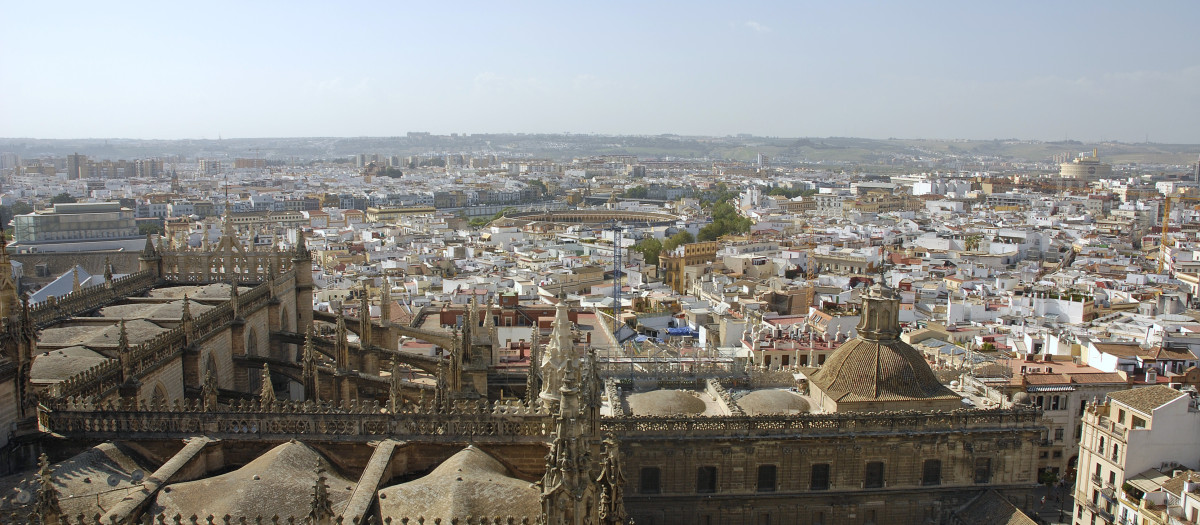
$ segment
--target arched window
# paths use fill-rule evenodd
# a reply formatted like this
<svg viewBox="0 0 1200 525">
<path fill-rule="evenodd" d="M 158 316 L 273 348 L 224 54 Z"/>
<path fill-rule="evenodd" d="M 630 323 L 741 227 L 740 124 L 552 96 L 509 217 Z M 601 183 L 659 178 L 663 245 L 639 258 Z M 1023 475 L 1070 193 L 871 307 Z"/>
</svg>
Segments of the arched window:
<svg viewBox="0 0 1200 525">
<path fill-rule="evenodd" d="M 165 406 L 168 401 L 168 396 L 164 386 L 163 386 L 161 382 L 155 385 L 150 402 L 151 406 Z"/>
<path fill-rule="evenodd" d="M 246 354 L 255 356 L 258 355 L 258 343 L 256 331 L 252 328 L 247 331 L 245 347 Z"/>
<path fill-rule="evenodd" d="M 290 318 L 289 312 L 286 306 L 282 306 L 280 310 L 280 331 L 291 331 Z"/>
<path fill-rule="evenodd" d="M 216 361 L 214 353 L 210 352 L 207 360 L 206 367 L 206 374 L 212 373 L 211 374 L 215 383 L 219 385 L 219 381 L 218 370 Z M 202 376 L 201 381 L 205 380 Z"/>
</svg>

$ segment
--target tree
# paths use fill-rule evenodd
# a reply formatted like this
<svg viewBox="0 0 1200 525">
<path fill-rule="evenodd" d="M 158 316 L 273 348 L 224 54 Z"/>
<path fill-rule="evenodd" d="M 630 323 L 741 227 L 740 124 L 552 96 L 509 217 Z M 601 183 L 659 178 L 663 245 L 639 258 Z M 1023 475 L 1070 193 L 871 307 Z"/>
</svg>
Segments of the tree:
<svg viewBox="0 0 1200 525">
<path fill-rule="evenodd" d="M 662 244 L 662 250 L 666 251 L 670 251 L 681 245 L 688 244 L 695 242 L 695 239 L 692 234 L 686 231 L 682 231 L 669 238 L 664 242 Z"/>
<path fill-rule="evenodd" d="M 138 221 L 139 233 L 140 235 L 144 236 L 148 234 L 163 234 L 163 226 L 161 221 L 155 220 L 153 221 Z"/>
<path fill-rule="evenodd" d="M 642 254 L 647 264 L 653 265 L 657 265 L 660 253 L 663 248 L 663 244 L 657 239 L 650 237 L 640 241 L 634 246 L 634 250 Z"/>
<path fill-rule="evenodd" d="M 538 179 L 530 179 L 525 182 L 532 187 L 538 190 L 540 195 L 548 195 L 549 193 L 548 188 L 542 180 Z"/>
<path fill-rule="evenodd" d="M 51 198 L 49 202 L 52 204 L 65 203 L 74 203 L 78 201 L 66 192 L 63 192 Z"/>
<path fill-rule="evenodd" d="M 625 191 L 624 195 L 629 198 L 640 199 L 647 198 L 649 193 L 648 189 L 642 186 L 636 186 Z"/>
</svg>

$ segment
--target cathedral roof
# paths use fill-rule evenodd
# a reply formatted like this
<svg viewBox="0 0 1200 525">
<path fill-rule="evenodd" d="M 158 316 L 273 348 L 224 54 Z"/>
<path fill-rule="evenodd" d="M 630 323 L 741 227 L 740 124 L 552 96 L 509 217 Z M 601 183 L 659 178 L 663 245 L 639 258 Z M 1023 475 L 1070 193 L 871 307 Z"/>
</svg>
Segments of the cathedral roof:
<svg viewBox="0 0 1200 525">
<path fill-rule="evenodd" d="M 178 320 L 182 318 L 183 300 L 155 304 L 139 303 L 123 304 L 104 307 L 99 312 L 99 316 L 109 318 Z M 194 317 L 214 307 L 212 306 L 192 301 L 189 306 L 190 314 Z"/>
<path fill-rule="evenodd" d="M 133 475 L 140 470 L 141 476 L 149 476 L 158 466 L 146 461 L 124 446 L 112 443 L 103 443 L 51 466 L 54 485 L 59 493 L 59 503 L 65 515 L 76 516 L 81 513 L 90 516 L 100 509 L 110 508 L 122 499 L 127 493 L 126 489 L 140 489 L 142 485 Z M 4 514 L 3 522 L 8 523 L 9 512 L 16 510 L 18 519 L 12 522 L 26 523 L 22 519 L 29 508 L 18 500 L 20 493 L 36 494 L 40 487 L 37 470 L 26 473 L 0 478 L 0 506 Z"/>
<path fill-rule="evenodd" d="M 506 467 L 489 454 L 473 446 L 468 446 L 443 462 L 429 474 L 419 479 L 383 489 L 378 492 L 378 501 L 382 516 L 403 517 L 425 516 L 427 524 L 434 518 L 440 517 L 444 520 L 470 515 L 479 516 L 496 514 L 498 509 L 504 509 L 503 515 L 536 517 L 541 514 L 540 491 L 530 482 L 513 477 Z"/>
<path fill-rule="evenodd" d="M 36 354 L 35 353 L 30 371 L 30 380 L 35 383 L 49 383 L 61 381 L 110 360 L 106 356 L 81 346 L 73 346 Z"/>
<path fill-rule="evenodd" d="M 235 471 L 213 477 L 170 485 L 159 493 L 150 511 L 156 513 L 213 516 L 272 516 L 304 518 L 311 508 L 313 489 L 317 479 L 316 466 L 324 467 L 330 503 L 334 512 L 340 512 L 348 501 L 354 481 L 342 477 L 325 457 L 304 443 L 292 441 L 275 447 Z"/>
</svg>

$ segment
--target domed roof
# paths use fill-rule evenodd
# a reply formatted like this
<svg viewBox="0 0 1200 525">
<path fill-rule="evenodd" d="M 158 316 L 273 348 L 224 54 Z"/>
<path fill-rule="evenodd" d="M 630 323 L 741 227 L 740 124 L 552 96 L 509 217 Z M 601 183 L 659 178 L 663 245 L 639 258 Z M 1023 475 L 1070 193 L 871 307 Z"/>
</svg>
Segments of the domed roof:
<svg viewBox="0 0 1200 525">
<path fill-rule="evenodd" d="M 687 415 L 704 413 L 708 405 L 693 393 L 679 390 L 655 390 L 647 392 L 630 395 L 628 401 L 630 409 L 634 415 L 652 415 L 659 416 L 683 414 Z"/>
<path fill-rule="evenodd" d="M 876 341 L 854 338 L 837 349 L 817 372 L 812 375 L 810 381 L 830 398 L 838 402 L 891 401 L 945 399 L 959 399 L 957 395 L 941 384 L 917 350 L 900 340 Z"/>
<path fill-rule="evenodd" d="M 806 413 L 811 409 L 808 401 L 799 395 L 790 391 L 782 389 L 769 389 L 767 390 L 756 390 L 741 397 L 736 400 L 738 406 L 749 415 L 772 415 Z"/>
<path fill-rule="evenodd" d="M 428 524 L 440 516 L 445 524 L 452 518 L 470 515 L 481 516 L 495 513 L 496 509 L 504 509 L 504 515 L 537 517 L 541 511 L 541 492 L 532 483 L 514 477 L 502 463 L 486 452 L 470 445 L 443 462 L 430 473 L 422 478 L 380 490 L 377 496 L 381 515 L 392 518 L 395 524 L 398 518 L 423 516 Z"/>
<path fill-rule="evenodd" d="M 205 516 L 211 514 L 215 516 L 272 516 L 304 518 L 311 508 L 313 489 L 317 479 L 316 466 L 324 467 L 330 502 L 334 512 L 342 511 L 349 498 L 354 481 L 341 476 L 321 453 L 301 442 L 291 441 L 275 447 L 238 469 L 228 473 L 198 480 L 172 484 L 160 491 L 151 510 L 155 513 Z"/>
</svg>

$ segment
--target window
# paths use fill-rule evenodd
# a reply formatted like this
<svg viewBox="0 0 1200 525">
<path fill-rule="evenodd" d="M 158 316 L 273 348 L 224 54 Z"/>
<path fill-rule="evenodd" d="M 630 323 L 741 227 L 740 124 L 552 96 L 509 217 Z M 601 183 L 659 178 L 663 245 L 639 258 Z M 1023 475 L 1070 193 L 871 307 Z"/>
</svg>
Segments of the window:
<svg viewBox="0 0 1200 525">
<path fill-rule="evenodd" d="M 812 521 L 812 525 L 825 525 L 825 515 L 823 511 L 814 511 Z"/>
<path fill-rule="evenodd" d="M 940 485 L 941 479 L 941 461 L 936 459 L 924 460 L 922 475 L 922 485 L 928 486 L 935 485 Z"/>
<path fill-rule="evenodd" d="M 661 493 L 661 483 L 660 485 L 661 472 L 658 467 L 643 467 L 640 472 L 640 478 L 639 493 L 646 494 L 657 494 Z"/>
<path fill-rule="evenodd" d="M 976 458 L 975 462 L 974 477 L 974 483 L 981 484 L 990 483 L 991 471 L 991 462 L 990 458 Z"/>
<path fill-rule="evenodd" d="M 1078 415 L 1081 416 L 1085 413 L 1087 406 L 1087 400 L 1086 399 L 1080 401 Z"/>
<path fill-rule="evenodd" d="M 1116 475 L 1115 471 L 1110 471 L 1108 479 L 1108 484 L 1111 485 L 1115 485 L 1116 481 Z"/>
<path fill-rule="evenodd" d="M 763 513 L 759 515 L 758 525 L 771 525 L 771 517 L 769 513 Z"/>
<path fill-rule="evenodd" d="M 1060 396 L 1056 395 L 1051 397 L 1051 405 L 1050 410 L 1060 410 Z"/>
<path fill-rule="evenodd" d="M 705 466 L 697 468 L 697 476 L 696 493 L 715 493 L 717 485 L 717 470 L 715 466 Z"/>
<path fill-rule="evenodd" d="M 1124 424 L 1125 422 L 1126 413 L 1124 409 L 1119 409 L 1118 412 L 1118 418 L 1117 422 L 1120 424 Z"/>
<path fill-rule="evenodd" d="M 828 490 L 830 487 L 830 464 L 814 464 L 811 468 L 810 490 Z"/>
<path fill-rule="evenodd" d="M 1146 428 L 1146 421 L 1142 418 L 1135 416 L 1131 416 L 1131 424 L 1130 426 L 1134 429 L 1142 429 Z"/>
<path fill-rule="evenodd" d="M 864 488 L 882 488 L 884 485 L 884 462 L 868 462 L 865 467 L 864 482 Z"/>
<path fill-rule="evenodd" d="M 758 475 L 757 492 L 776 492 L 776 481 L 777 469 L 775 465 L 760 465 L 758 468 Z"/>
<path fill-rule="evenodd" d="M 1111 457 L 1112 461 L 1116 462 L 1119 461 L 1120 444 L 1114 443 L 1112 447 L 1112 452 Z"/>
<path fill-rule="evenodd" d="M 1064 434 L 1065 430 L 1061 428 L 1059 428 L 1054 430 L 1054 441 L 1063 441 L 1064 439 Z"/>
<path fill-rule="evenodd" d="M 1106 446 L 1105 437 L 1101 436 L 1099 439 L 1098 451 L 1102 456 L 1106 450 Z"/>
</svg>

